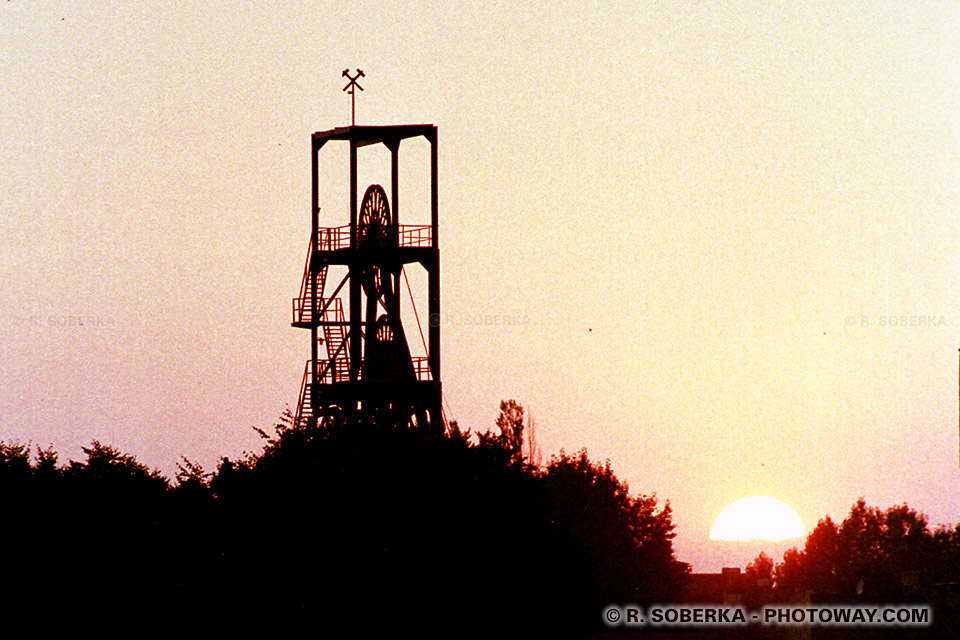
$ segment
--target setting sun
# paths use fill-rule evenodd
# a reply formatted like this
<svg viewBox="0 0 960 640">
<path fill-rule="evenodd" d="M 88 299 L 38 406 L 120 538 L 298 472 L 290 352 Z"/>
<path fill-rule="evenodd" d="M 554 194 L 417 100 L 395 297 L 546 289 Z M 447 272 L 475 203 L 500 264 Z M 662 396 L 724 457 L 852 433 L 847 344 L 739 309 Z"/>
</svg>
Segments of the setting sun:
<svg viewBox="0 0 960 640">
<path fill-rule="evenodd" d="M 788 505 L 781 500 L 764 496 L 750 496 L 738 500 L 726 507 L 716 519 L 710 533 L 711 540 L 739 541 L 760 540 L 778 541 L 805 536 L 806 529 L 799 515 Z"/>
</svg>

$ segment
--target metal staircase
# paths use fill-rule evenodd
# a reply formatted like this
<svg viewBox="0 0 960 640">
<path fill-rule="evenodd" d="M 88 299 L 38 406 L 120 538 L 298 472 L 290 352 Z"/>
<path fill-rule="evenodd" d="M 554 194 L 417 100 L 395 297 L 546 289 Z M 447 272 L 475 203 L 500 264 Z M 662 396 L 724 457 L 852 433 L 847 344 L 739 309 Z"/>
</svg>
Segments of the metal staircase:
<svg viewBox="0 0 960 640">
<path fill-rule="evenodd" d="M 332 297 L 323 297 L 330 267 L 324 263 L 315 272 L 312 268 L 313 252 L 317 230 L 309 243 L 299 295 L 292 300 L 292 326 L 302 328 L 319 327 L 322 331 L 317 339 L 326 346 L 327 359 L 319 359 L 320 374 L 318 378 L 323 383 L 348 381 L 350 372 L 348 322 L 345 314 L 342 300 L 338 295 L 343 283 L 337 289 Z M 295 418 L 297 424 L 306 419 L 319 417 L 312 406 L 312 383 L 314 379 L 312 362 L 308 360 L 305 365 Z M 319 229 L 321 239 L 324 243 L 323 249 L 336 244 L 342 233 L 337 229 Z"/>
</svg>

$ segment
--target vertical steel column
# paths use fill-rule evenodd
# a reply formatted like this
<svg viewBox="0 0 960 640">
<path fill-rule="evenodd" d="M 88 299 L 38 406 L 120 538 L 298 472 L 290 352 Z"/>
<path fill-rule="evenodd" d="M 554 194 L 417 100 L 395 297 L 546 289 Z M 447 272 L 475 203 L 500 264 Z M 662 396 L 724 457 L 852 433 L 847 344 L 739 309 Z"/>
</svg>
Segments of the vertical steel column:
<svg viewBox="0 0 960 640">
<path fill-rule="evenodd" d="M 438 163 L 437 132 L 434 126 L 429 139 L 431 146 L 431 213 L 432 255 L 428 278 L 429 299 L 428 303 L 429 311 L 429 364 L 433 380 L 438 384 L 441 379 L 440 354 L 440 285 L 439 262 L 438 217 Z"/>
<path fill-rule="evenodd" d="M 357 255 L 358 243 L 357 170 L 357 139 L 351 134 L 350 141 L 350 236 L 351 240 L 349 272 L 350 320 L 349 338 L 350 368 L 349 377 L 351 382 L 358 382 L 362 360 L 362 332 L 361 328 L 362 314 L 362 282 L 361 265 Z"/>
<path fill-rule="evenodd" d="M 398 174 L 398 155 L 400 140 L 391 141 L 385 144 L 391 152 L 391 183 L 392 187 L 391 200 L 391 209 L 393 213 L 393 222 L 396 226 L 400 224 L 399 217 L 399 208 L 398 203 L 399 197 Z"/>
<path fill-rule="evenodd" d="M 398 156 L 400 141 L 399 139 L 389 141 L 384 143 L 391 152 L 391 209 L 393 216 L 393 224 L 396 225 L 396 236 L 399 241 L 399 183 Z M 391 277 L 393 281 L 394 290 L 398 292 L 396 308 L 390 310 L 392 317 L 399 318 L 400 309 L 399 294 L 401 283 L 401 273 L 405 265 L 401 263 L 396 273 L 391 273 Z"/>
</svg>

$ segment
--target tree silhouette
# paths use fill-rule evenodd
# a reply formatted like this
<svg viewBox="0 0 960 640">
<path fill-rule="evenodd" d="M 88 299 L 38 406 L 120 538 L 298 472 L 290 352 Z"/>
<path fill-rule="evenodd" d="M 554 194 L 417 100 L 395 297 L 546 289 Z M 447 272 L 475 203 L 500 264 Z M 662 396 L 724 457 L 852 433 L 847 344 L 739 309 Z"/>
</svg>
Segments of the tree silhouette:
<svg viewBox="0 0 960 640">
<path fill-rule="evenodd" d="M 496 425 L 500 432 L 499 436 L 504 449 L 510 452 L 512 461 L 521 461 L 523 456 L 524 430 L 524 411 L 522 406 L 514 400 L 500 402 L 500 413 L 496 420 Z"/>
<path fill-rule="evenodd" d="M 776 589 L 784 598 L 806 590 L 820 598 L 836 600 L 864 599 L 874 601 L 902 599 L 928 591 L 933 583 L 960 579 L 960 556 L 954 534 L 946 528 L 931 534 L 925 517 L 904 504 L 883 510 L 868 506 L 862 497 L 852 506 L 846 518 L 837 526 L 829 517 L 821 519 L 808 537 L 803 551 L 791 550 L 784 554 L 783 562 L 776 567 Z"/>
<path fill-rule="evenodd" d="M 482 636 L 583 637 L 598 625 L 604 604 L 672 599 L 688 570 L 672 556 L 673 527 L 669 505 L 659 509 L 655 496 L 633 496 L 608 466 L 591 463 L 586 453 L 556 458 L 544 469 L 523 460 L 523 407 L 512 401 L 503 403 L 497 434 L 472 434 L 453 424 L 442 435 L 375 417 L 368 420 L 334 420 L 320 426 L 294 425 L 285 416 L 264 439 L 264 451 L 235 460 L 224 458 L 212 474 L 185 458 L 179 464 L 176 484 L 116 448 L 97 442 L 83 448 L 85 458 L 60 465 L 55 450 L 39 450 L 33 463 L 30 446 L 0 444 L 0 487 L 10 499 L 0 518 L 4 543 L 19 552 L 4 566 L 8 576 L 20 576 L 19 589 L 6 603 L 11 610 L 32 620 L 53 603 L 66 619 L 95 620 L 99 631 L 128 629 L 144 621 L 173 630 L 187 623 L 216 628 L 219 633 L 243 633 L 260 626 L 279 636 L 320 632 L 370 636 L 414 629 L 418 637 Z"/>
<path fill-rule="evenodd" d="M 650 603 L 674 598 L 686 581 L 690 566 L 676 560 L 672 551 L 673 526 L 669 504 L 658 511 L 655 496 L 632 497 L 626 484 L 617 479 L 608 465 L 602 466 L 590 461 L 584 450 L 572 457 L 562 453 L 550 462 L 543 476 L 549 521 L 558 525 L 552 532 L 558 565 L 567 568 L 554 577 L 577 604 L 570 602 L 567 606 L 593 616 L 606 604 L 613 602 Z"/>
<path fill-rule="evenodd" d="M 655 497 L 633 497 L 608 467 L 592 464 L 584 451 L 576 457 L 560 456 L 545 470 L 522 464 L 522 407 L 505 401 L 498 423 L 500 434 L 471 434 L 453 426 L 442 438 L 401 425 L 370 422 L 335 423 L 319 428 L 278 427 L 262 455 L 241 461 L 224 460 L 211 481 L 229 546 L 221 552 L 230 568 L 260 540 L 311 541 L 261 547 L 243 573 L 232 573 L 225 602 L 258 583 L 287 585 L 282 598 L 269 602 L 268 610 L 283 611 L 286 620 L 322 619 L 331 625 L 364 619 L 364 634 L 412 625 L 422 634 L 448 635 L 453 627 L 461 634 L 464 620 L 485 633 L 584 635 L 598 622 L 603 604 L 675 596 L 688 568 L 673 558 L 670 507 L 658 510 Z M 376 616 L 363 608 L 372 600 L 379 602 Z"/>
<path fill-rule="evenodd" d="M 744 598 L 744 605 L 750 608 L 755 609 L 770 601 L 773 595 L 774 571 L 774 561 L 762 550 L 755 559 L 746 566 L 744 576 L 745 593 Z"/>
</svg>

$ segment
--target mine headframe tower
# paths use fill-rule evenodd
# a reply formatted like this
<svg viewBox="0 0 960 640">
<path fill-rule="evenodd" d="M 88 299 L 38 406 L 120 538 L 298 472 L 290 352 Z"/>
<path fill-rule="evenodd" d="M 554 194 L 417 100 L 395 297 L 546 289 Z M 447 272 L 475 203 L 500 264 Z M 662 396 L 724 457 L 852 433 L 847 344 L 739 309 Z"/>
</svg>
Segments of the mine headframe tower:
<svg viewBox="0 0 960 640">
<path fill-rule="evenodd" d="M 391 420 L 442 432 L 444 425 L 441 410 L 437 126 L 428 123 L 378 126 L 346 126 L 312 134 L 312 177 L 311 236 L 299 296 L 293 300 L 293 327 L 310 329 L 312 351 L 304 371 L 295 422 L 317 424 L 338 415 Z M 399 151 L 402 140 L 423 137 L 430 143 L 430 225 L 399 225 Z M 349 143 L 349 224 L 332 227 L 320 226 L 320 151 L 329 142 Z M 401 299 L 404 283 L 419 324 L 415 295 L 403 270 L 417 265 L 426 271 L 426 298 L 429 323 L 426 341 L 421 326 L 420 337 L 427 355 L 412 357 L 401 317 Z M 378 183 L 368 186 L 358 204 L 357 151 L 360 147 L 382 144 L 391 153 L 390 195 Z M 330 268 L 347 273 L 339 282 L 327 279 Z"/>
</svg>

